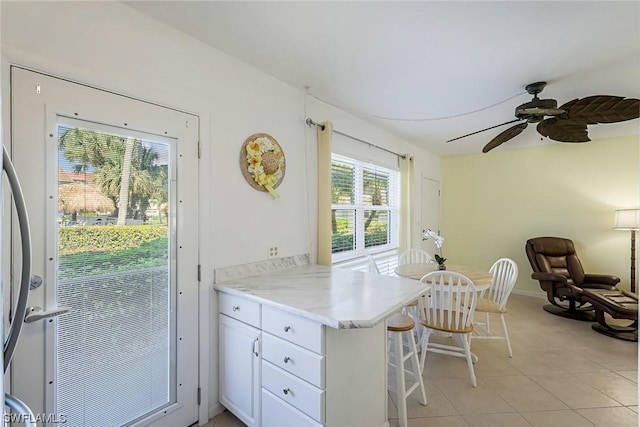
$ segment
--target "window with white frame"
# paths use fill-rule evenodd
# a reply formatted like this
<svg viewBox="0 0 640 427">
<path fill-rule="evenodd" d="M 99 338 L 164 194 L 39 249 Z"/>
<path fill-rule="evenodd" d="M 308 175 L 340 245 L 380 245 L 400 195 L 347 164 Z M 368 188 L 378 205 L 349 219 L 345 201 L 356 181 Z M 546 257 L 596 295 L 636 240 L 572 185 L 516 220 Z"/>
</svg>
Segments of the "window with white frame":
<svg viewBox="0 0 640 427">
<path fill-rule="evenodd" d="M 399 171 L 332 153 L 332 259 L 333 263 L 397 248 L 398 242 Z"/>
</svg>

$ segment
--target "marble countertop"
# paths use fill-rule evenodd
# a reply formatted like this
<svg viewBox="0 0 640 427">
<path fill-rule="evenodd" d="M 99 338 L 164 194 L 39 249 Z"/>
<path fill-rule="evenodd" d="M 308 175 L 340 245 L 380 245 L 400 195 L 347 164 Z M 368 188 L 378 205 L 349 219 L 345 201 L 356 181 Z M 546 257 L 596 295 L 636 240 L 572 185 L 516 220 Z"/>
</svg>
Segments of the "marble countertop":
<svg viewBox="0 0 640 427">
<path fill-rule="evenodd" d="M 309 264 L 213 284 L 214 288 L 219 291 L 249 298 L 258 302 L 280 308 L 337 329 L 370 328 L 384 320 L 393 313 L 401 310 L 403 305 L 410 303 L 427 290 L 427 286 L 415 280 L 324 266 Z"/>
</svg>

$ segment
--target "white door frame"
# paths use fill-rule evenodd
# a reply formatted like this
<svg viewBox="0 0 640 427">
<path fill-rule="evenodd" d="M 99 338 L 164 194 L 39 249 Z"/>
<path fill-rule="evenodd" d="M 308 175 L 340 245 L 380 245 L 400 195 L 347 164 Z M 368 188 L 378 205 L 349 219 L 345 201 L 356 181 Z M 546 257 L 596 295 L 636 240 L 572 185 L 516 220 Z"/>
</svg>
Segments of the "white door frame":
<svg viewBox="0 0 640 427">
<path fill-rule="evenodd" d="M 192 190 L 179 190 L 179 195 L 183 196 L 177 207 L 178 227 L 185 216 L 183 205 L 193 206 L 194 213 L 189 213 L 194 224 L 202 223 L 199 218 L 201 211 L 198 207 L 200 198 L 197 190 L 193 189 L 193 182 L 199 182 L 197 160 L 195 165 L 181 164 L 180 158 L 188 151 L 190 160 L 199 150 L 199 117 L 192 114 L 147 103 L 127 97 L 107 92 L 84 85 L 80 85 L 83 91 L 99 97 L 102 101 L 115 97 L 122 101 L 125 108 L 119 110 L 117 114 L 108 111 L 110 107 L 107 102 L 87 103 L 86 99 L 75 98 L 54 107 L 50 102 L 46 108 L 48 114 L 59 114 L 91 121 L 102 121 L 128 129 L 133 128 L 143 129 L 147 132 L 175 137 L 180 141 L 191 140 L 190 144 L 178 144 L 178 164 L 180 180 L 178 185 L 188 186 Z M 183 337 L 182 345 L 190 347 L 189 353 L 202 356 L 190 366 L 196 366 L 195 383 L 205 390 L 205 394 L 195 390 L 178 391 L 178 402 L 185 402 L 186 393 L 204 395 L 206 403 L 208 395 L 208 343 L 203 344 L 197 334 L 198 326 L 206 326 L 206 330 L 199 333 L 208 333 L 208 310 L 202 312 L 195 308 L 208 308 L 209 303 L 208 298 L 201 298 L 202 293 L 208 295 L 208 286 L 204 292 L 199 281 L 199 267 L 198 263 L 200 240 L 197 226 L 184 228 L 178 238 L 178 251 L 187 254 L 179 257 L 178 273 L 181 281 L 190 283 L 180 295 L 190 309 L 181 312 L 191 311 L 191 320 L 188 321 L 190 330 L 184 330 L 186 321 L 179 321 L 177 327 L 177 335 Z M 26 324 L 24 335 L 17 347 L 29 347 L 31 353 L 39 353 L 36 349 L 44 346 L 43 331 L 51 328 L 55 323 Z M 44 162 L 37 162 L 44 157 L 35 150 L 28 154 L 34 159 L 21 158 L 20 151 L 15 144 L 21 143 L 13 141 L 13 157 L 23 169 L 17 173 L 24 175 L 29 173 L 29 168 L 25 166 L 32 160 L 37 160 L 33 166 L 35 172 L 41 164 L 44 170 Z M 29 372 L 25 378 L 23 366 L 18 377 L 34 385 L 38 384 L 45 388 L 44 364 L 29 364 Z M 145 109 L 160 115 L 145 124 L 119 120 L 116 116 L 131 116 Z M 46 292 L 41 288 L 31 292 L 29 305 L 39 305 L 50 310 L 52 301 L 47 301 Z M 21 73 L 36 75 L 42 89 L 51 90 L 50 82 L 58 78 L 15 67 Z M 37 200 L 32 196 L 30 201 L 27 196 L 27 206 L 32 205 L 30 211 L 42 215 L 46 209 L 44 200 Z M 46 254 L 39 252 L 40 261 L 34 264 L 34 274 L 44 275 L 47 269 Z M 34 411 L 41 411 L 51 407 L 52 398 L 50 392 L 46 392 L 46 403 L 39 398 L 35 399 Z M 207 404 L 198 407 L 196 412 L 201 424 L 205 424 L 208 417 Z M 185 117 L 181 128 L 171 125 L 167 115 L 177 115 Z M 45 131 L 45 123 L 39 121 L 33 125 L 36 133 Z M 41 147 L 45 144 L 42 135 L 33 142 Z M 36 230 L 42 237 L 48 233 L 36 225 Z M 47 134 L 45 138 L 49 139 L 50 130 L 46 129 Z M 32 88 L 35 94 L 37 89 L 34 84 Z M 158 113 L 166 109 L 166 114 Z M 30 213 L 33 221 L 34 213 Z M 74 106 L 69 108 L 72 102 Z"/>
<path fill-rule="evenodd" d="M 440 228 L 440 181 L 423 176 L 421 176 L 420 189 L 420 210 L 421 214 L 420 219 L 420 242 L 418 246 L 429 253 L 433 257 L 438 251 L 432 239 L 425 241 L 423 238 L 423 230 L 434 225 L 425 224 L 425 216 L 430 212 L 426 212 L 426 203 L 434 203 L 436 206 L 435 213 L 436 211 L 435 225 L 436 227 L 435 232 L 440 233 L 439 226 Z M 432 198 L 429 200 L 425 200 L 425 193 L 426 185 L 430 185 L 430 193 L 435 193 L 434 188 L 437 188 L 437 194 L 432 194 Z"/>
</svg>

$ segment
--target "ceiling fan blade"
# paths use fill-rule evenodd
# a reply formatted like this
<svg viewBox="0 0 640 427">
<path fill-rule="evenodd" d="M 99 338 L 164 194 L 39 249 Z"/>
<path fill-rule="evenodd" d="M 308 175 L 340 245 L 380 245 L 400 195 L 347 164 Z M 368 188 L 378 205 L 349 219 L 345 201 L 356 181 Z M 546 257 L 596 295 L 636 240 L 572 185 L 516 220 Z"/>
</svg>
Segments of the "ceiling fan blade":
<svg viewBox="0 0 640 427">
<path fill-rule="evenodd" d="M 447 143 L 463 138 L 492 129 L 508 124 L 520 121 L 523 119 L 515 119 L 510 121 L 497 125 L 487 128 L 471 133 L 458 137 L 451 139 L 446 141 Z"/>
<path fill-rule="evenodd" d="M 578 122 L 587 124 L 608 123 L 615 123 L 635 119 L 640 117 L 640 99 L 601 95 L 596 95 L 570 101 L 559 108 L 567 111 L 566 116 L 569 119 Z"/>
<path fill-rule="evenodd" d="M 528 122 L 524 122 L 516 125 L 504 131 L 491 140 L 483 149 L 482 152 L 485 153 L 497 147 L 503 143 L 509 140 L 518 135 L 528 126 Z"/>
<path fill-rule="evenodd" d="M 581 142 L 586 142 L 590 141 L 588 135 L 587 124 L 575 120 L 556 118 L 555 117 L 542 120 L 537 126 L 537 131 L 542 135 L 556 141 L 563 142 L 570 142 L 574 143 Z"/>
</svg>

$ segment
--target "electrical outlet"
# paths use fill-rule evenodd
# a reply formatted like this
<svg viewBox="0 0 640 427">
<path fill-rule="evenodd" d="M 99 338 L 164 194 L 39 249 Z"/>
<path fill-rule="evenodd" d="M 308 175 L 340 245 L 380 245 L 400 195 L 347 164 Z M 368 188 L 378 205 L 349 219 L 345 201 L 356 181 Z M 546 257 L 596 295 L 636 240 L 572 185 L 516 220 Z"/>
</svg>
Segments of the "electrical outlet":
<svg viewBox="0 0 640 427">
<path fill-rule="evenodd" d="M 276 246 L 269 248 L 269 258 L 274 258 L 278 256 L 278 247 Z"/>
</svg>

